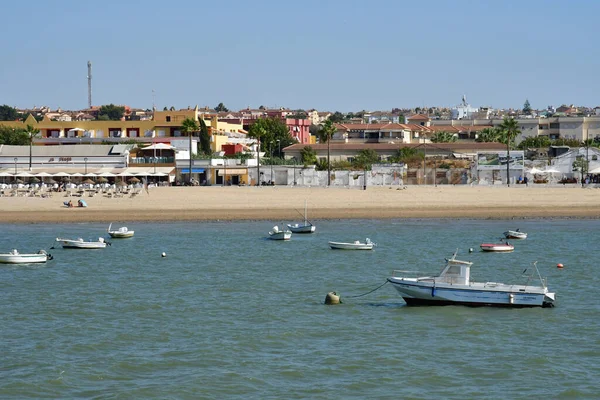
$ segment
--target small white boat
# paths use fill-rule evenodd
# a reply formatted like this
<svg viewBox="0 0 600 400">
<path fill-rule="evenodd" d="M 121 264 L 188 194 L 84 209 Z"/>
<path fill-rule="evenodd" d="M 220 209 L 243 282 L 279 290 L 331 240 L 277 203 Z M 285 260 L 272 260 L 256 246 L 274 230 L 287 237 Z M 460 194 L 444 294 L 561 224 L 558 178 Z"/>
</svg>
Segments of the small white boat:
<svg viewBox="0 0 600 400">
<path fill-rule="evenodd" d="M 128 230 L 128 228 L 126 227 L 120 227 L 119 229 L 115 230 L 111 230 L 112 224 L 112 222 L 109 226 L 108 230 L 107 230 L 109 235 L 113 238 L 129 238 L 134 236 L 134 231 L 132 230 Z"/>
<path fill-rule="evenodd" d="M 9 264 L 19 264 L 40 263 L 44 263 L 47 261 L 52 259 L 53 257 L 44 250 L 41 250 L 37 253 L 23 254 L 19 253 L 15 248 L 11 252 L 7 253 L 0 253 L 0 263 Z"/>
<path fill-rule="evenodd" d="M 289 230 L 281 229 L 277 226 L 274 226 L 270 232 L 269 233 L 269 238 L 272 240 L 290 240 L 293 233 Z"/>
<path fill-rule="evenodd" d="M 106 242 L 101 236 L 97 241 L 85 240 L 81 238 L 75 239 L 71 239 L 57 238 L 56 241 L 60 243 L 64 249 L 99 249 L 104 248 L 108 245 L 110 245 L 110 242 Z"/>
<path fill-rule="evenodd" d="M 446 263 L 439 275 L 435 276 L 405 277 L 406 274 L 416 274 L 412 271 L 394 271 L 391 277 L 387 279 L 399 293 L 408 305 L 458 305 L 512 307 L 554 307 L 555 293 L 549 292 L 545 281 L 539 273 L 536 263 L 533 264 L 534 269 L 527 278 L 527 282 L 523 285 L 516 285 L 493 282 L 470 282 L 470 272 L 471 262 L 456 260 L 456 252 L 450 259 L 446 259 Z M 532 285 L 531 280 L 536 274 L 540 281 L 541 285 L 537 286 Z"/>
<path fill-rule="evenodd" d="M 527 233 L 523 232 L 522 232 L 518 229 L 516 230 L 510 230 L 506 231 L 503 233 L 506 239 L 526 239 L 527 237 Z"/>
<path fill-rule="evenodd" d="M 304 221 L 303 223 L 289 224 L 287 225 L 290 231 L 294 233 L 311 233 L 315 232 L 316 228 L 312 223 L 307 220 L 307 204 L 305 200 Z"/>
<path fill-rule="evenodd" d="M 503 242 L 501 243 L 484 243 L 480 245 L 481 250 L 485 252 L 510 252 L 514 251 L 514 246 L 508 242 Z"/>
<path fill-rule="evenodd" d="M 331 241 L 327 242 L 332 249 L 353 250 L 372 250 L 376 244 L 372 242 L 369 238 L 366 238 L 365 242 L 361 242 L 357 240 L 353 242 L 335 242 Z"/>
</svg>

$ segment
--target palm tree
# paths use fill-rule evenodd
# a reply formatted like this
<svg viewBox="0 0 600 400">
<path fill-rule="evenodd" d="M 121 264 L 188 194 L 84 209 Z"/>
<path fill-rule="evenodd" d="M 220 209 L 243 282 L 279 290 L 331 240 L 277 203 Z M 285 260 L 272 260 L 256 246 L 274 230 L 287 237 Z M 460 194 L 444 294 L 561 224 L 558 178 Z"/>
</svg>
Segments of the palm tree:
<svg viewBox="0 0 600 400">
<path fill-rule="evenodd" d="M 260 188 L 261 183 L 260 174 L 260 153 L 261 137 L 264 137 L 267 133 L 264 120 L 260 119 L 252 125 L 249 130 L 248 135 L 249 137 L 257 139 L 257 184 Z"/>
<path fill-rule="evenodd" d="M 431 138 L 431 142 L 436 143 L 452 143 L 457 141 L 456 135 L 455 137 L 453 133 L 452 133 L 445 131 L 437 131 Z"/>
<path fill-rule="evenodd" d="M 512 142 L 517 135 L 521 133 L 521 132 L 518 126 L 518 122 L 513 118 L 504 117 L 503 122 L 498 126 L 503 136 L 502 140 L 506 142 L 507 150 L 507 184 L 510 188 L 509 170 L 510 172 L 510 147 Z"/>
<path fill-rule="evenodd" d="M 188 182 L 191 186 L 192 180 L 192 137 L 193 133 L 199 131 L 199 125 L 197 120 L 189 118 L 187 118 L 182 121 L 181 129 L 183 133 L 188 135 L 189 139 L 189 177 Z"/>
<path fill-rule="evenodd" d="M 321 129 L 321 139 L 326 140 L 327 144 L 327 160 L 328 176 L 327 185 L 330 186 L 331 181 L 330 158 L 330 142 L 333 135 L 337 130 L 337 129 L 333 123 L 329 118 L 323 125 Z"/>
<path fill-rule="evenodd" d="M 28 136 L 29 144 L 29 169 L 31 172 L 32 168 L 32 145 L 34 137 L 35 137 L 39 134 L 39 130 L 35 128 L 31 125 L 27 125 L 24 131 Z"/>
<path fill-rule="evenodd" d="M 485 128 L 481 130 L 477 136 L 476 142 L 498 142 L 499 140 L 499 132 L 498 128 L 494 127 L 489 127 L 491 128 Z"/>
</svg>

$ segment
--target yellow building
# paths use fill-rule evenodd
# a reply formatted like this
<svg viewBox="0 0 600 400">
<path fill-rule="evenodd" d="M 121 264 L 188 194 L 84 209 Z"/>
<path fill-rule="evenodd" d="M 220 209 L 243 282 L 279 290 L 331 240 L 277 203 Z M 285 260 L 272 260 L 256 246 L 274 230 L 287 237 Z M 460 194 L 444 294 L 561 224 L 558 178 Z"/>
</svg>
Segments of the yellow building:
<svg viewBox="0 0 600 400">
<path fill-rule="evenodd" d="M 181 124 L 187 117 L 199 121 L 203 116 L 196 105 L 194 109 L 167 111 L 155 111 L 152 120 L 108 121 L 95 120 L 91 121 L 53 121 L 46 117 L 40 122 L 36 121 L 31 115 L 24 121 L 0 121 L 0 125 L 16 128 L 24 128 L 29 124 L 40 132 L 34 140 L 35 145 L 78 144 L 82 143 L 89 144 L 97 144 L 110 142 L 114 143 L 135 141 L 142 143 L 162 142 L 169 143 L 171 138 L 178 138 L 184 136 L 181 130 Z M 242 123 L 236 124 L 219 121 L 215 117 L 210 120 L 205 120 L 211 135 L 218 135 L 227 132 L 244 133 Z M 220 151 L 220 145 L 226 142 L 226 140 L 213 140 L 214 145 L 213 150 Z"/>
</svg>

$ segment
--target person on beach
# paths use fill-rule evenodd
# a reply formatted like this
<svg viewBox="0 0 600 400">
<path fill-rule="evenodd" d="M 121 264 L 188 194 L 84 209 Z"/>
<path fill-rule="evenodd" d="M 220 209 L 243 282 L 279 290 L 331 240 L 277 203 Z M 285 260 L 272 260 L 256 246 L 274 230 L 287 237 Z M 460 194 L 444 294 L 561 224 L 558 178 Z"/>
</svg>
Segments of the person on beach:
<svg viewBox="0 0 600 400">
<path fill-rule="evenodd" d="M 528 185 L 528 179 L 526 175 L 523 180 L 524 183 L 527 187 Z"/>
</svg>

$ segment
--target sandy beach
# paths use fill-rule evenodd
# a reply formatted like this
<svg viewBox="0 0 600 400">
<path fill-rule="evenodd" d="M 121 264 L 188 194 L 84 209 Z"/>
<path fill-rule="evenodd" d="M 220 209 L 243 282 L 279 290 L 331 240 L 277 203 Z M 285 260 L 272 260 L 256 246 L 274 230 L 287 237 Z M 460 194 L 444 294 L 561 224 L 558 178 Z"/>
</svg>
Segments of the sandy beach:
<svg viewBox="0 0 600 400">
<path fill-rule="evenodd" d="M 166 187 L 152 188 L 134 197 L 108 198 L 99 194 L 93 197 L 85 197 L 88 208 L 66 208 L 62 203 L 70 198 L 56 192 L 51 198 L 27 197 L 0 197 L 1 220 L 6 223 L 101 222 L 154 221 L 256 220 L 292 221 L 301 219 L 299 212 L 303 211 L 305 198 L 308 203 L 309 219 L 382 218 L 571 218 L 598 218 L 600 214 L 600 189 L 570 186 L 542 187 L 437 186 L 411 186 L 401 190 L 395 187 L 370 187 L 365 190 L 343 188 L 304 187 Z M 79 197 L 71 197 L 74 204 Z"/>
</svg>

